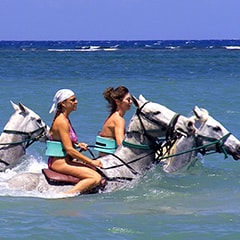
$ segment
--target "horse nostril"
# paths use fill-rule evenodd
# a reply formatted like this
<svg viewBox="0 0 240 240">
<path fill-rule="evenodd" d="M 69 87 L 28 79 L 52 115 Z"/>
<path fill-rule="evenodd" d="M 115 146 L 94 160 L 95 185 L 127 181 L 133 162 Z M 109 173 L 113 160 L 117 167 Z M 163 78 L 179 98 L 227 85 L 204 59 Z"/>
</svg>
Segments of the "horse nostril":
<svg viewBox="0 0 240 240">
<path fill-rule="evenodd" d="M 162 128 L 162 131 L 166 131 L 167 129 L 164 125 Z"/>
<path fill-rule="evenodd" d="M 240 146 L 237 147 L 237 152 L 240 153 Z"/>
<path fill-rule="evenodd" d="M 187 124 L 187 126 L 188 130 L 192 133 L 194 133 L 196 129 L 194 125 L 194 122 L 190 120 L 189 120 Z"/>
<path fill-rule="evenodd" d="M 190 120 L 187 124 L 187 126 L 188 128 L 193 129 L 193 122 L 191 121 Z"/>
</svg>

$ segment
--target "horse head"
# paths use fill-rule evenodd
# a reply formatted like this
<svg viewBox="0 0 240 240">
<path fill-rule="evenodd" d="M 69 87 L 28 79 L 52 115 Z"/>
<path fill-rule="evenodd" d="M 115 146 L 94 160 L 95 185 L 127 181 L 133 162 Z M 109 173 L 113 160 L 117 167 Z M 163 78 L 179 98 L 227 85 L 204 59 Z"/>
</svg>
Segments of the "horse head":
<svg viewBox="0 0 240 240">
<path fill-rule="evenodd" d="M 196 132 L 198 140 L 198 144 L 203 146 L 203 151 L 211 151 L 221 152 L 225 154 L 225 157 L 227 157 L 227 154 L 230 155 L 236 160 L 240 159 L 240 141 L 232 134 L 219 122 L 209 115 L 207 110 L 200 108 L 196 106 L 193 110 L 196 120 L 196 128 L 197 128 Z"/>
<path fill-rule="evenodd" d="M 146 130 L 147 135 L 154 137 L 164 137 L 171 138 L 175 133 L 179 132 L 185 135 L 192 135 L 195 130 L 194 123 L 193 119 L 187 118 L 173 111 L 162 105 L 148 101 L 140 94 L 139 100 L 132 96 L 133 102 L 137 109 L 134 117 L 139 119 L 137 128 L 141 128 L 143 133 Z M 130 131 L 137 130 L 137 129 L 130 129 Z"/>
<path fill-rule="evenodd" d="M 16 135 L 18 131 L 19 131 L 23 133 L 27 133 L 24 135 L 28 135 L 26 139 L 28 138 L 31 140 L 37 140 L 41 142 L 45 142 L 48 139 L 47 136 L 49 129 L 49 128 L 42 120 L 40 116 L 30 109 L 25 106 L 21 103 L 16 104 L 11 101 L 10 101 L 12 106 L 15 111 L 15 115 L 14 113 L 6 126 L 5 125 L 4 132 L 7 132 L 7 129 L 12 129 L 10 130 L 16 131 Z M 10 121 L 13 117 L 15 121 Z"/>
<path fill-rule="evenodd" d="M 35 112 L 23 105 L 22 103 L 16 104 L 11 101 L 11 105 L 15 111 L 5 126 L 3 131 L 0 137 L 0 171 L 4 171 L 6 168 L 10 168 L 15 166 L 20 158 L 25 154 L 25 149 L 29 146 L 36 141 L 46 141 L 47 137 L 48 127 Z"/>
<path fill-rule="evenodd" d="M 168 173 L 180 172 L 185 170 L 194 165 L 196 160 L 197 160 L 196 156 L 199 151 L 203 155 L 211 152 L 215 152 L 224 153 L 226 158 L 229 154 L 236 160 L 240 158 L 240 141 L 234 136 L 220 123 L 212 117 L 211 117 L 206 109 L 195 107 L 193 110 L 194 114 L 191 118 L 195 123 L 196 130 L 194 135 L 188 137 L 182 136 L 175 142 L 173 146 L 170 150 L 166 148 L 162 150 L 159 155 L 159 161 L 162 165 L 163 170 Z"/>
</svg>

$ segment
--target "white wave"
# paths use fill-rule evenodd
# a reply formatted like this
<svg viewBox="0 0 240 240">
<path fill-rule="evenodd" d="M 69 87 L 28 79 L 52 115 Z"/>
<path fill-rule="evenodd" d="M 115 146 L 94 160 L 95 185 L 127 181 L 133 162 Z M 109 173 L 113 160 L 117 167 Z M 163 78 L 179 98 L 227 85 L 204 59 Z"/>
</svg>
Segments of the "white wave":
<svg viewBox="0 0 240 240">
<path fill-rule="evenodd" d="M 99 46 L 90 46 L 90 49 L 99 49 L 101 47 Z"/>
<path fill-rule="evenodd" d="M 161 45 L 163 43 L 160 41 L 158 41 L 153 44 L 155 45 Z"/>
<path fill-rule="evenodd" d="M 80 49 L 78 50 L 85 51 L 97 51 L 102 50 L 100 46 L 85 46 Z"/>
<path fill-rule="evenodd" d="M 118 48 L 119 46 L 119 44 L 115 45 L 110 47 L 111 48 Z"/>
<path fill-rule="evenodd" d="M 226 49 L 231 50 L 240 50 L 240 46 L 225 46 Z"/>
<path fill-rule="evenodd" d="M 227 110 L 226 113 L 229 114 L 239 114 L 240 112 L 240 111 Z"/>
<path fill-rule="evenodd" d="M 85 47 L 74 49 L 48 49 L 49 52 L 84 52 L 101 51 L 115 51 L 119 49 L 117 47 L 103 48 L 99 47 L 101 46 L 83 46 Z"/>
<path fill-rule="evenodd" d="M 40 173 L 41 173 L 41 169 L 46 168 L 47 168 L 47 163 L 41 158 L 38 159 L 36 158 L 32 155 L 26 155 L 21 159 L 21 163 L 15 167 L 11 169 L 7 169 L 6 171 L 2 172 L 0 172 L 0 180 L 6 180 L 12 177 L 17 174 L 25 172 Z"/>
<path fill-rule="evenodd" d="M 117 45 L 119 44 L 112 46 L 109 48 L 103 48 L 104 51 L 114 51 L 119 50 L 119 45 Z"/>
<path fill-rule="evenodd" d="M 175 46 L 177 47 L 171 46 L 167 46 L 166 49 L 170 49 L 174 50 L 180 48 L 180 46 Z"/>
<path fill-rule="evenodd" d="M 67 196 L 64 192 L 68 190 L 69 190 L 69 186 L 63 187 L 61 188 L 63 192 L 59 192 L 59 190 L 58 186 L 49 186 L 49 189 L 45 189 L 41 184 L 37 186 L 37 188 L 33 190 L 28 190 L 27 187 L 24 191 L 21 187 L 21 189 L 15 188 L 9 184 L 10 179 L 16 175 L 20 175 L 22 173 L 41 173 L 43 168 L 47 168 L 47 163 L 41 158 L 37 158 L 31 155 L 26 155 L 21 159 L 21 163 L 16 167 L 12 169 L 9 169 L 4 172 L 0 172 L 0 196 L 24 197 L 31 197 L 49 199 L 53 199 L 66 198 L 75 197 L 78 195 L 76 194 L 67 194 Z M 30 176 L 29 181 L 31 181 L 32 180 Z M 22 187 L 25 188 L 25 186 Z"/>
<path fill-rule="evenodd" d="M 84 49 L 48 49 L 49 52 L 73 52 L 84 51 Z"/>
<path fill-rule="evenodd" d="M 93 51 L 97 51 L 101 50 L 100 47 L 101 46 L 83 46 L 85 47 L 74 49 L 76 48 L 70 49 L 48 49 L 49 52 L 78 52 Z"/>
<path fill-rule="evenodd" d="M 105 48 L 102 50 L 107 51 L 115 51 L 119 49 L 115 48 Z"/>
</svg>

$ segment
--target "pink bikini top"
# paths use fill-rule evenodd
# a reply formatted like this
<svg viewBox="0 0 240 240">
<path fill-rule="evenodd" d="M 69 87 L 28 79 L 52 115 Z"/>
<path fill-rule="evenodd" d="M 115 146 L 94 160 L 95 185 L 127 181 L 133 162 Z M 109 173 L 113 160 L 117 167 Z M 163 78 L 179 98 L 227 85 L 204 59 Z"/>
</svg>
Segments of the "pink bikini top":
<svg viewBox="0 0 240 240">
<path fill-rule="evenodd" d="M 75 144 L 79 141 L 78 140 L 76 133 L 71 124 L 70 125 L 70 133 L 69 131 L 70 135 L 70 138 L 73 144 Z"/>
<path fill-rule="evenodd" d="M 75 131 L 70 122 L 69 126 L 70 128 L 69 135 L 70 133 L 70 138 L 72 142 L 73 145 L 78 143 L 78 139 Z M 53 140 L 52 135 L 50 135 L 49 138 L 51 140 Z"/>
</svg>

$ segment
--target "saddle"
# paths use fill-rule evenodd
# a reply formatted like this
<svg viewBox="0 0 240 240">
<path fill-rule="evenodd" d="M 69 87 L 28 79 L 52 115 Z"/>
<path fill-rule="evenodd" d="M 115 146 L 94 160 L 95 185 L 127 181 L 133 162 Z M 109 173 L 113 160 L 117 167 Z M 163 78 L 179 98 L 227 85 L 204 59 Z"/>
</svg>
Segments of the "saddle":
<svg viewBox="0 0 240 240">
<path fill-rule="evenodd" d="M 42 173 L 43 173 L 46 179 L 50 185 L 73 185 L 77 184 L 80 180 L 79 178 L 74 177 L 70 175 L 66 175 L 52 170 L 50 169 L 44 168 L 43 170 L 42 168 Z"/>
<path fill-rule="evenodd" d="M 81 179 L 72 176 L 57 172 L 51 169 L 44 168 L 43 170 L 42 168 L 42 172 L 47 180 L 49 184 L 56 185 L 74 185 L 78 183 Z M 94 167 L 88 164 L 77 161 L 70 161 L 67 163 L 74 166 L 83 167 L 88 167 L 96 171 L 97 169 Z"/>
<path fill-rule="evenodd" d="M 81 179 L 74 177 L 73 176 L 60 173 L 53 170 L 52 169 L 44 168 L 43 170 L 42 168 L 42 173 L 43 173 L 47 181 L 50 185 L 55 185 L 59 186 L 64 185 L 74 185 L 78 183 Z M 101 179 L 100 185 L 89 191 L 88 193 L 97 193 L 100 189 L 102 192 L 107 184 L 107 180 L 104 178 Z M 77 165 L 80 166 L 79 162 Z M 85 166 L 87 165 L 83 164 L 81 164 Z M 92 168 L 94 167 L 89 166 Z"/>
</svg>

